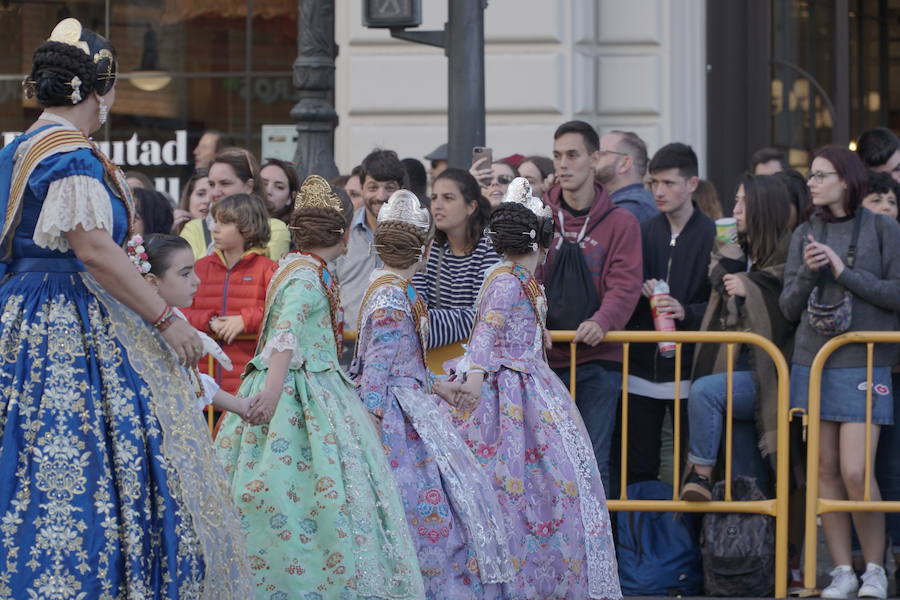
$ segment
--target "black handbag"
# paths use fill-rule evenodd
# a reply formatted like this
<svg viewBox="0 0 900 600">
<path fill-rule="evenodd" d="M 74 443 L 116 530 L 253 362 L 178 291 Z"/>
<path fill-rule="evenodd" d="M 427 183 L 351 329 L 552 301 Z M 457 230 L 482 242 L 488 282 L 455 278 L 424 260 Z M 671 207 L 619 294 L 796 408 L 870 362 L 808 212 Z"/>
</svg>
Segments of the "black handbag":
<svg viewBox="0 0 900 600">
<path fill-rule="evenodd" d="M 811 327 L 819 333 L 826 336 L 836 336 L 849 330 L 852 322 L 852 293 L 844 288 L 842 299 L 838 302 L 833 304 L 826 304 L 819 301 L 825 283 L 831 279 L 830 270 L 820 274 L 819 281 L 808 298 L 807 313 L 808 321 Z M 862 219 L 859 209 L 854 219 L 854 228 L 850 246 L 849 246 L 845 268 L 853 269 Z M 827 227 L 823 227 L 821 241 L 823 245 L 827 239 Z"/>
</svg>

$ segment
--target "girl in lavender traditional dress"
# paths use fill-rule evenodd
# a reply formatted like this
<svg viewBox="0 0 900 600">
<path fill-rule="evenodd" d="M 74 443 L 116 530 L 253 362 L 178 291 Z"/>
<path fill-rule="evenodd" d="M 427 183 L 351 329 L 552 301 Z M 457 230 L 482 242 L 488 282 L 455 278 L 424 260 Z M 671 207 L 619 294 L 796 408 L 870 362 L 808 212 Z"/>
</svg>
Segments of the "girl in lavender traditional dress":
<svg viewBox="0 0 900 600">
<path fill-rule="evenodd" d="M 467 442 L 491 477 L 504 514 L 516 573 L 515 581 L 504 585 L 505 599 L 621 598 L 610 522 L 599 472 L 586 430 L 570 395 L 546 363 L 544 348 L 549 340 L 545 327 L 546 302 L 543 290 L 531 274 L 543 258 L 552 239 L 553 226 L 550 213 L 540 200 L 531 196 L 531 187 L 524 178 L 516 178 L 491 218 L 491 235 L 495 249 L 506 259 L 487 273 L 477 302 L 478 317 L 465 354 L 455 371 L 466 378 L 456 395 L 455 420 L 467 437 Z"/>
<path fill-rule="evenodd" d="M 452 397 L 459 386 L 445 388 L 434 382 L 425 364 L 423 351 L 427 338 L 427 309 L 410 280 L 422 263 L 432 236 L 431 219 L 415 195 L 402 189 L 394 193 L 379 213 L 374 245 L 385 266 L 374 272 L 361 306 L 359 341 L 351 371 L 358 384 L 358 391 L 378 430 L 401 495 L 417 553 L 428 600 L 463 600 L 501 597 L 501 581 L 510 581 L 513 576 L 501 511 L 484 472 L 430 392 Z"/>
</svg>

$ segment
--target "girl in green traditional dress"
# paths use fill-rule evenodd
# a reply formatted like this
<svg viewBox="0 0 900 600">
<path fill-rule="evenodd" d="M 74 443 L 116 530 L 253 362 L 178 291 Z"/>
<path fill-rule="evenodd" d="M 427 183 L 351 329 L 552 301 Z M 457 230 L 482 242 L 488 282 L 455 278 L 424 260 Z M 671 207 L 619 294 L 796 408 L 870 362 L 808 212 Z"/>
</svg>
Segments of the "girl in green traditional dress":
<svg viewBox="0 0 900 600">
<path fill-rule="evenodd" d="M 239 395 L 254 398 L 245 423 L 238 415 L 227 415 L 217 439 L 217 452 L 231 481 L 233 498 L 239 510 L 248 539 L 251 568 L 255 576 L 257 600 L 391 598 L 424 598 L 423 585 L 402 504 L 377 434 L 349 379 L 338 364 L 342 334 L 339 288 L 326 264 L 344 252 L 352 207 L 343 204 L 323 178 L 311 175 L 300 189 L 291 223 L 298 251 L 284 256 L 269 286 L 263 328 L 255 357 L 248 365 Z"/>
</svg>

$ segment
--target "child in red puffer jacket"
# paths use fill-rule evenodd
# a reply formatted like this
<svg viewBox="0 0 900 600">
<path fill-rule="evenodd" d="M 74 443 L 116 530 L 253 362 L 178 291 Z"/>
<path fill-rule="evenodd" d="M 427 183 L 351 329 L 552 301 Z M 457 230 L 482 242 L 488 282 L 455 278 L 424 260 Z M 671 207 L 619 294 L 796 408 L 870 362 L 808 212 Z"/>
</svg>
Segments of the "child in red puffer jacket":
<svg viewBox="0 0 900 600">
<path fill-rule="evenodd" d="M 233 371 L 225 371 L 217 365 L 212 375 L 224 391 L 235 394 L 240 384 L 240 377 L 247 362 L 254 356 L 256 339 L 235 339 L 242 334 L 258 334 L 263 315 L 267 286 L 278 264 L 266 257 L 266 245 L 271 237 L 267 211 L 261 198 L 254 194 L 240 194 L 226 197 L 211 207 L 210 213 L 215 222 L 211 231 L 215 249 L 214 253 L 197 261 L 195 267 L 200 284 L 191 307 L 183 310 L 192 325 L 197 329 L 220 339 L 223 343 L 222 347 L 233 363 Z M 208 371 L 208 358 L 204 357 L 198 365 L 202 372 Z"/>
</svg>

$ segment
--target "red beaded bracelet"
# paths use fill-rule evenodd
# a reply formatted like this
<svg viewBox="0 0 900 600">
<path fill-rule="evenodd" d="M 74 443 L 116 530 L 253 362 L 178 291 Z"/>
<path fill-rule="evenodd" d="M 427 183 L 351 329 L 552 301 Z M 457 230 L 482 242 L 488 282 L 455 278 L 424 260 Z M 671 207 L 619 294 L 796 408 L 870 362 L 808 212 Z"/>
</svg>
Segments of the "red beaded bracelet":
<svg viewBox="0 0 900 600">
<path fill-rule="evenodd" d="M 165 308 L 161 315 L 155 319 L 152 323 L 153 327 L 159 329 L 161 326 L 169 317 L 174 316 L 174 312 L 170 305 L 166 304 Z"/>
<path fill-rule="evenodd" d="M 156 327 L 158 331 L 163 332 L 177 320 L 178 316 L 173 312 L 175 311 L 170 311 L 170 313 L 162 319 Z"/>
</svg>

